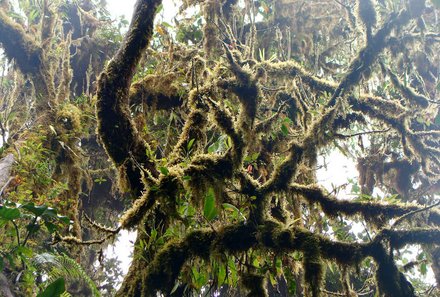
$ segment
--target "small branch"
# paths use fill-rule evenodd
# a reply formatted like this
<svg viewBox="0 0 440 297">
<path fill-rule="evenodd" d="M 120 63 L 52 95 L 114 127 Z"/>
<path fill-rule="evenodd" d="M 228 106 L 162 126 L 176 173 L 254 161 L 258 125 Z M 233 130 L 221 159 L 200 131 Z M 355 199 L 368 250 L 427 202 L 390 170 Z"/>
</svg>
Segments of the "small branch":
<svg viewBox="0 0 440 297">
<path fill-rule="evenodd" d="M 385 133 L 390 131 L 390 128 L 382 130 L 369 131 L 356 133 L 348 135 L 346 135 L 335 133 L 334 136 L 340 138 L 348 138 L 365 135 L 381 133 Z"/>
<path fill-rule="evenodd" d="M 51 244 L 52 245 L 54 245 L 60 242 L 65 242 L 63 243 L 71 244 L 87 246 L 98 244 L 102 244 L 103 243 L 112 236 L 112 235 L 104 237 L 104 238 L 97 240 L 92 240 L 84 241 L 76 237 L 72 236 L 61 236 L 58 234 L 56 234 Z"/>
<path fill-rule="evenodd" d="M 114 228 L 110 228 L 102 225 L 93 221 L 86 213 L 83 214 L 87 222 L 94 228 L 102 232 L 111 234 L 116 235 L 121 229 L 120 227 Z"/>
</svg>

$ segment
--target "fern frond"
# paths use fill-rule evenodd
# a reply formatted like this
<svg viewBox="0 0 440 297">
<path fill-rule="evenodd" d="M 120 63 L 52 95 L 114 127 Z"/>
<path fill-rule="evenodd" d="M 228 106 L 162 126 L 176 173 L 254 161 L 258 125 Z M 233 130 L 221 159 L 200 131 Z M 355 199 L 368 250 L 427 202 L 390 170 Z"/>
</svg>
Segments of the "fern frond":
<svg viewBox="0 0 440 297">
<path fill-rule="evenodd" d="M 76 280 L 83 281 L 91 290 L 94 297 L 99 297 L 101 295 L 95 284 L 92 279 L 88 276 L 87 272 L 73 259 L 64 254 L 59 254 L 43 253 L 35 256 L 33 260 L 33 264 L 38 270 L 46 272 L 48 276 L 47 282 L 50 282 L 56 279 L 61 277 L 67 280 Z M 68 295 L 62 296 L 65 297 L 72 296 L 66 292 Z"/>
</svg>

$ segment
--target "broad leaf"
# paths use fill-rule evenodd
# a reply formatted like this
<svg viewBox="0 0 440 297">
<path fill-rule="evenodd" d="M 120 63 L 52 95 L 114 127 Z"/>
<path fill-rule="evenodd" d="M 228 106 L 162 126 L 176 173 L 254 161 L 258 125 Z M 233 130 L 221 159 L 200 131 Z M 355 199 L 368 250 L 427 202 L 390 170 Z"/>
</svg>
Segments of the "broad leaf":
<svg viewBox="0 0 440 297">
<path fill-rule="evenodd" d="M 0 209 L 0 219 L 5 219 L 3 220 L 11 221 L 15 219 L 20 218 L 21 214 L 20 210 L 16 208 L 11 208 L 4 206 L 3 205 Z"/>
<path fill-rule="evenodd" d="M 65 281 L 63 278 L 59 278 L 49 285 L 47 286 L 45 290 L 37 295 L 37 297 L 58 297 L 66 291 L 65 286 Z"/>
<path fill-rule="evenodd" d="M 218 211 L 215 204 L 215 197 L 214 190 L 211 188 L 209 188 L 208 192 L 205 198 L 204 207 L 204 215 L 207 220 L 210 221 L 217 217 Z"/>
</svg>

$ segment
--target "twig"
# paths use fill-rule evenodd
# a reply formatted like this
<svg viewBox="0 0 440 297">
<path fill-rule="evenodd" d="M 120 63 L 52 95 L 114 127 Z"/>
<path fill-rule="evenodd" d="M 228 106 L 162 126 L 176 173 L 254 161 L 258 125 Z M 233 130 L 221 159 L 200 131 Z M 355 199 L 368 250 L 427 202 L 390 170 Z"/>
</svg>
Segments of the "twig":
<svg viewBox="0 0 440 297">
<path fill-rule="evenodd" d="M 378 130 L 370 131 L 360 132 L 352 134 L 347 135 L 335 133 L 334 135 L 335 137 L 344 138 L 356 137 L 357 136 L 365 135 L 378 133 L 382 133 L 389 132 L 390 130 L 390 128 L 383 130 Z"/>
</svg>

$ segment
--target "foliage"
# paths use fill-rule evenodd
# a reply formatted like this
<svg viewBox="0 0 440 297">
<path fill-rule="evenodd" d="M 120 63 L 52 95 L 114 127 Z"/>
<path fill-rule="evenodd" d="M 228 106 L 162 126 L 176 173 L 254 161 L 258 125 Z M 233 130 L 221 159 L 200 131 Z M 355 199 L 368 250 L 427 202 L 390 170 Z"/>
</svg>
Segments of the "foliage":
<svg viewBox="0 0 440 297">
<path fill-rule="evenodd" d="M 120 33 L 128 23 L 124 18 L 112 23 L 103 1 L 19 1 L 19 12 L 7 3 L 0 8 L 0 41 L 7 57 L 17 66 L 6 74 L 0 89 L 3 100 L 0 121 L 4 144 L 3 153 L 14 152 L 17 161 L 1 195 L 11 201 L 1 206 L 0 215 L 5 228 L 4 273 L 10 281 L 17 283 L 23 296 L 36 289 L 42 297 L 49 294 L 84 296 L 114 293 L 118 296 L 193 296 L 203 294 L 234 296 L 321 296 L 411 296 L 432 290 L 423 278 L 431 270 L 439 283 L 440 262 L 438 193 L 440 172 L 438 91 L 439 87 L 438 1 L 272 1 L 266 0 L 184 1 L 174 20 L 153 19 L 168 8 L 159 0 L 139 0 L 126 36 Z M 105 245 L 122 230 L 138 230 L 131 267 L 116 294 L 116 262 L 103 258 Z M 344 185 L 334 185 L 325 189 L 318 178 L 322 161 L 337 150 L 358 169 Z M 68 220 L 57 213 L 71 217 L 70 227 L 61 224 Z M 104 271 L 115 272 L 103 278 Z"/>
</svg>

